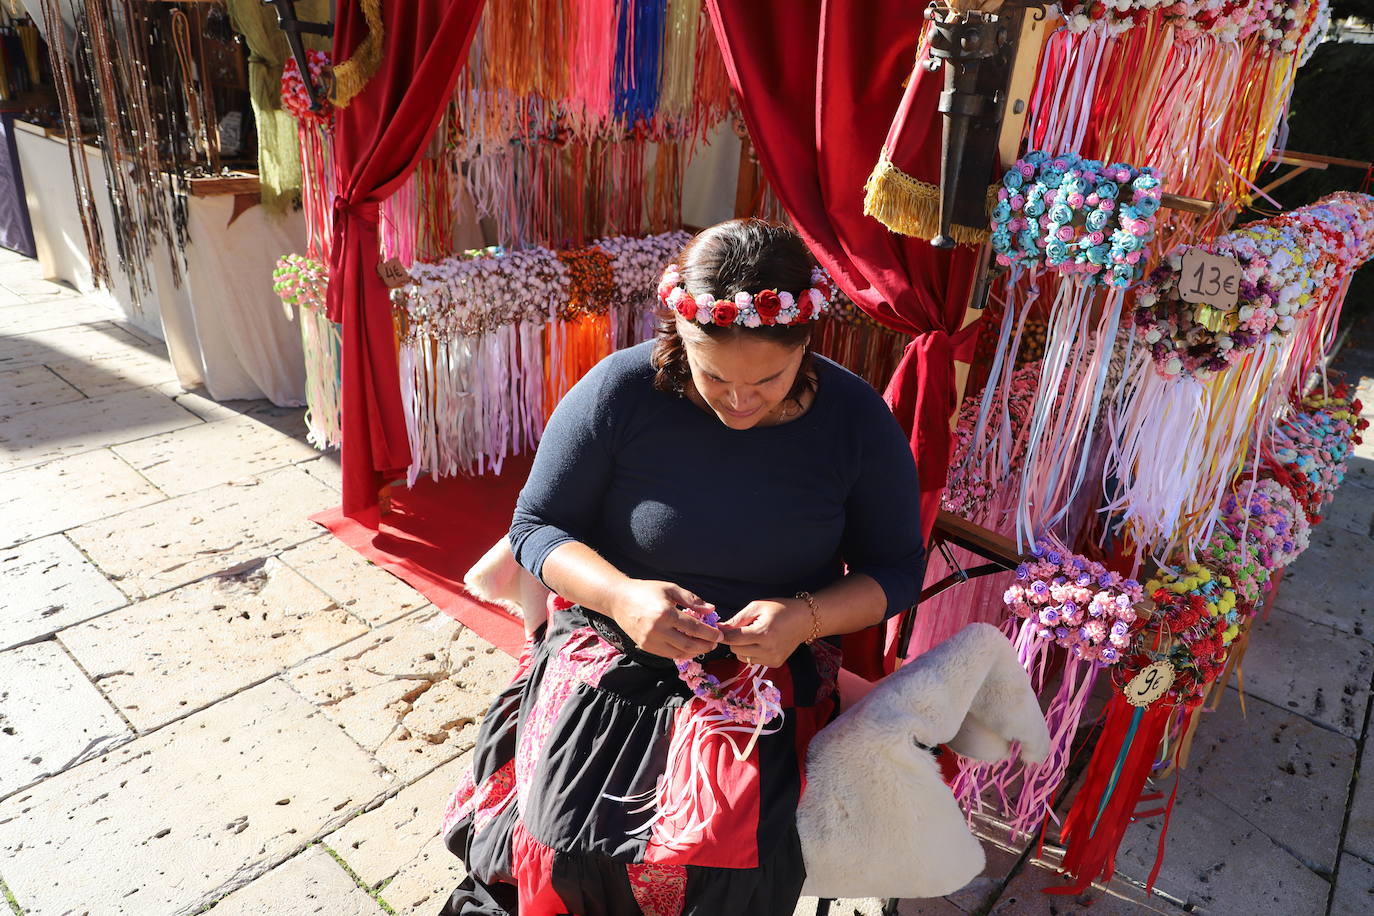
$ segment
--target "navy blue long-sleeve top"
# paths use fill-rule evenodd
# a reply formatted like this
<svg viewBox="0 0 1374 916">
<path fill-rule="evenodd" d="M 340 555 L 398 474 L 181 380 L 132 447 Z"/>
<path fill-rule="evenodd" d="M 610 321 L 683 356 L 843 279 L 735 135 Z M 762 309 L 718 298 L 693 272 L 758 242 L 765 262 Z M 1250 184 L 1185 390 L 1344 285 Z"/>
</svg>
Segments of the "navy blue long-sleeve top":
<svg viewBox="0 0 1374 916">
<path fill-rule="evenodd" d="M 882 399 L 866 382 L 827 358 L 816 357 L 817 387 L 812 407 L 798 418 L 783 424 L 734 431 L 686 398 L 654 390 L 650 342 L 610 354 L 577 383 L 553 411 L 515 510 L 509 537 L 517 560 L 540 579 L 545 559 L 558 545 L 575 540 L 588 545 L 628 577 L 671 581 L 694 592 L 728 618 L 753 600 L 790 597 L 800 590 L 817 591 L 841 577 L 845 568 L 874 578 L 886 593 L 888 616 L 915 604 L 925 570 L 916 468 L 908 441 Z"/>
</svg>

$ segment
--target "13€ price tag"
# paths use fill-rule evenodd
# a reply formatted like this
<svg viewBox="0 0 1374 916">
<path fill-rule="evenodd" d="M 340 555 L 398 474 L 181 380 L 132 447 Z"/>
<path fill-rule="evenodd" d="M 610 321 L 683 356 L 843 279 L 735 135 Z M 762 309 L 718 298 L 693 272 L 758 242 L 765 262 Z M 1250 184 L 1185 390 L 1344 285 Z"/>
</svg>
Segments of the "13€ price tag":
<svg viewBox="0 0 1374 916">
<path fill-rule="evenodd" d="M 1183 256 L 1178 285 L 1179 294 L 1184 301 L 1195 304 L 1204 304 L 1225 312 L 1234 310 L 1238 304 L 1241 267 L 1234 257 L 1209 254 L 1197 249 L 1190 249 Z"/>
<path fill-rule="evenodd" d="M 1136 707 L 1146 707 L 1165 694 L 1172 685 L 1175 677 L 1174 668 L 1166 661 L 1157 661 L 1141 670 L 1123 689 L 1127 702 Z"/>
</svg>

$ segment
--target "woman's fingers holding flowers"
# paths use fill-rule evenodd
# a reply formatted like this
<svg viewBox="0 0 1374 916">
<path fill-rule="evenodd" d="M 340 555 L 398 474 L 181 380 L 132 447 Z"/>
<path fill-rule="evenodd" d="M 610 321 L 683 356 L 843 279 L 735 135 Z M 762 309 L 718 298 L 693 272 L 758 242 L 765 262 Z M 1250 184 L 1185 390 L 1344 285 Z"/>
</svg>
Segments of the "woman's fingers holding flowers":
<svg viewBox="0 0 1374 916">
<path fill-rule="evenodd" d="M 724 642 L 729 645 L 736 656 L 749 663 L 770 667 L 781 667 L 806 637 L 810 622 L 809 608 L 804 602 L 777 600 L 753 601 L 728 622 L 720 624 L 720 633 Z"/>
<path fill-rule="evenodd" d="M 689 658 L 711 651 L 720 640 L 720 632 L 701 618 L 714 615 L 714 607 L 686 589 L 669 582 L 649 580 L 632 580 L 619 594 L 610 614 L 631 639 L 644 651 L 669 658 Z"/>
</svg>

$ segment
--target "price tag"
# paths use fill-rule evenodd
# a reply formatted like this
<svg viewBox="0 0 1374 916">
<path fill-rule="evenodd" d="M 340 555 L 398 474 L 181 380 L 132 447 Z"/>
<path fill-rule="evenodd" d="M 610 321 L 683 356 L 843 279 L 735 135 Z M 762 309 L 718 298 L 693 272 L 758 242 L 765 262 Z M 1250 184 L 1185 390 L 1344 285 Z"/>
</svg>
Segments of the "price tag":
<svg viewBox="0 0 1374 916">
<path fill-rule="evenodd" d="M 378 274 L 389 289 L 396 289 L 411 283 L 412 279 L 402 262 L 396 258 L 392 258 L 378 264 L 377 268 Z"/>
<path fill-rule="evenodd" d="M 1236 259 L 1228 256 L 1212 255 L 1197 249 L 1190 249 L 1183 255 L 1178 287 L 1181 298 L 1189 303 L 1206 305 L 1223 312 L 1235 311 L 1238 302 L 1241 267 Z"/>
<path fill-rule="evenodd" d="M 1128 703 L 1138 707 L 1146 707 L 1165 694 L 1174 682 L 1175 675 L 1173 667 L 1166 661 L 1158 661 L 1146 667 L 1125 686 L 1124 693 Z"/>
</svg>

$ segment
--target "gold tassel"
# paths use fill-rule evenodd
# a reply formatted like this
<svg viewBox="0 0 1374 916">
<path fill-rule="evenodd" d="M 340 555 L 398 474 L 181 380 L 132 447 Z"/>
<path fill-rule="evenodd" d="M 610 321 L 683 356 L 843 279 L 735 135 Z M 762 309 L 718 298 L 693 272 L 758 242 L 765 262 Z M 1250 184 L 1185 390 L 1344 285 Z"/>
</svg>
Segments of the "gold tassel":
<svg viewBox="0 0 1374 916">
<path fill-rule="evenodd" d="M 899 234 L 928 239 L 939 233 L 940 190 L 937 186 L 921 181 L 902 171 L 893 164 L 885 147 L 865 186 L 864 214 L 875 218 L 890 230 Z M 950 227 L 950 234 L 957 244 L 977 245 L 987 241 L 991 233 L 987 227 L 976 228 L 955 224 Z M 987 206 L 989 215 L 996 195 L 996 186 L 989 187 Z"/>
<path fill-rule="evenodd" d="M 380 66 L 384 33 L 381 11 L 381 0 L 360 0 L 363 14 L 369 28 L 369 34 L 355 49 L 351 58 L 333 65 L 334 88 L 333 103 L 338 108 L 346 107 L 357 94 L 362 91 Z"/>
</svg>

